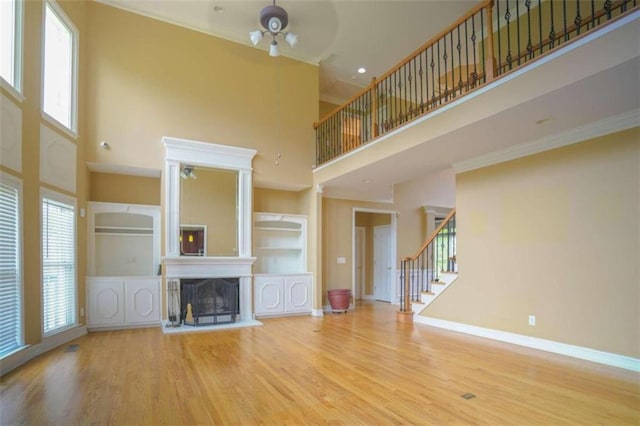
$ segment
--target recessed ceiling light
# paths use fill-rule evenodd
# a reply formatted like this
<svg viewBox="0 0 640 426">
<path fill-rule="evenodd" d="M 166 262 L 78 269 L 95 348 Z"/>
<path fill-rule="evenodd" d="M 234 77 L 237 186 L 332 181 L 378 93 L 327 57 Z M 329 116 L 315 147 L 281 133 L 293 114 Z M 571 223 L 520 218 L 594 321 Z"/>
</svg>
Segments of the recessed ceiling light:
<svg viewBox="0 0 640 426">
<path fill-rule="evenodd" d="M 363 67 L 361 67 L 357 70 L 359 74 L 362 74 L 366 73 L 366 69 Z"/>
<path fill-rule="evenodd" d="M 214 12 L 218 13 L 220 14 L 224 12 L 224 7 L 217 5 L 216 4 L 213 8 Z"/>
</svg>

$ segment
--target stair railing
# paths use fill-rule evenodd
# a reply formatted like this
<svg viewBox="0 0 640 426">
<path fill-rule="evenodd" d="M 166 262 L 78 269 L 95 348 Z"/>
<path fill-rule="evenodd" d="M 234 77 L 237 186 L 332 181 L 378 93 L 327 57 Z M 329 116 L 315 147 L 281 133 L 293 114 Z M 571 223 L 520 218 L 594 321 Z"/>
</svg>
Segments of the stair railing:
<svg viewBox="0 0 640 426">
<path fill-rule="evenodd" d="M 440 272 L 457 272 L 456 255 L 456 210 L 453 209 L 425 242 L 415 255 L 401 259 L 401 272 L 400 279 L 403 289 L 403 296 L 400 301 L 400 312 L 411 312 L 411 301 L 420 302 L 421 293 L 431 291 L 431 282 L 440 282 Z"/>
</svg>

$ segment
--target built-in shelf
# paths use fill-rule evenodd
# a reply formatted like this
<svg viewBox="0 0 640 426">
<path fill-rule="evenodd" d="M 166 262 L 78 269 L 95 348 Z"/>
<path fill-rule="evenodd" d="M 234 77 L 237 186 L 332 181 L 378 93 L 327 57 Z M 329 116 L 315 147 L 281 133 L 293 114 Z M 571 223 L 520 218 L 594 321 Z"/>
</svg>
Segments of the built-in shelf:
<svg viewBox="0 0 640 426">
<path fill-rule="evenodd" d="M 306 216 L 270 213 L 254 213 L 254 250 L 257 259 L 254 268 L 255 313 L 257 317 L 303 314 L 311 313 L 312 299 L 312 275 L 307 272 L 306 259 L 306 228 L 307 220 Z"/>
</svg>

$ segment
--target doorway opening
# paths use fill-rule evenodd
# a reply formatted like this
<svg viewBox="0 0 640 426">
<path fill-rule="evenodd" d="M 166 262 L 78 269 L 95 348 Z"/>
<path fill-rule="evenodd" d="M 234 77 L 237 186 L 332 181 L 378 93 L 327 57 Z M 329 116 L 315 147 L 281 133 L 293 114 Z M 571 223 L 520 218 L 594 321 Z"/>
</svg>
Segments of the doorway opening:
<svg viewBox="0 0 640 426">
<path fill-rule="evenodd" d="M 352 279 L 354 300 L 377 300 L 394 304 L 399 303 L 399 296 L 397 286 L 397 264 L 396 257 L 397 233 L 396 212 L 394 211 L 360 208 L 353 208 L 353 215 L 352 244 L 353 250 Z"/>
</svg>

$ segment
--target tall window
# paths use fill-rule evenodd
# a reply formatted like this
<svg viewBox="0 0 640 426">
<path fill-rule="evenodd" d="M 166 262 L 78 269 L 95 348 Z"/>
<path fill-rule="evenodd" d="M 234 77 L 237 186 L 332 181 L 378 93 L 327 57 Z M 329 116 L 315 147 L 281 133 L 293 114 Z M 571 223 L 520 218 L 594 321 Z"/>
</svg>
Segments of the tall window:
<svg viewBox="0 0 640 426">
<path fill-rule="evenodd" d="M 20 91 L 21 59 L 22 9 L 22 0 L 0 0 L 0 75 L 3 79 L 17 90 Z"/>
<path fill-rule="evenodd" d="M 48 115 L 72 131 L 76 130 L 76 118 L 77 56 L 78 32 L 57 4 L 50 0 L 45 3 L 44 53 L 43 100 L 43 111 Z"/>
<path fill-rule="evenodd" d="M 20 252 L 21 232 L 20 222 L 21 212 L 21 185 L 20 181 L 0 172 L 0 319 L 0 358 L 22 346 L 23 339 L 22 326 L 22 288 Z"/>
<path fill-rule="evenodd" d="M 75 225 L 75 200 L 53 192 L 43 190 L 42 201 L 42 272 L 43 294 L 43 330 L 45 335 L 76 324 L 76 278 Z"/>
</svg>

